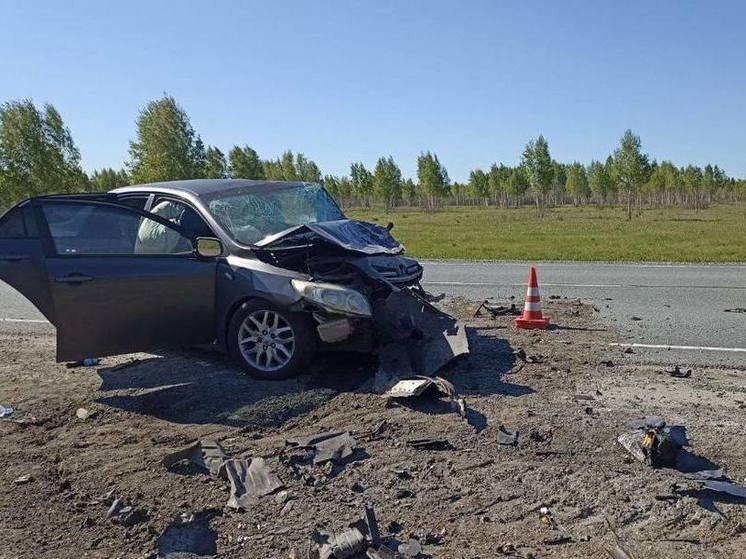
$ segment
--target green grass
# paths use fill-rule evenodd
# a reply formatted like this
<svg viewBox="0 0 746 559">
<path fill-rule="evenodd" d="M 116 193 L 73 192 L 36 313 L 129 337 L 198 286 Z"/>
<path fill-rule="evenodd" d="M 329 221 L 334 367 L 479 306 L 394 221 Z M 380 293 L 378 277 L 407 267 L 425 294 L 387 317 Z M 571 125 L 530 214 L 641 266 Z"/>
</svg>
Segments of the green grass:
<svg viewBox="0 0 746 559">
<path fill-rule="evenodd" d="M 349 217 L 385 224 L 391 221 L 395 225 L 393 233 L 405 246 L 408 255 L 421 258 L 446 259 L 469 259 L 608 261 L 679 262 L 746 262 L 746 203 L 714 206 L 698 212 L 686 209 L 650 209 L 628 222 L 624 208 L 566 207 L 551 209 L 544 218 L 538 219 L 532 208 L 509 209 L 478 207 L 452 207 L 430 213 L 414 208 L 400 208 L 387 212 L 379 208 L 353 208 L 345 211 Z"/>
</svg>

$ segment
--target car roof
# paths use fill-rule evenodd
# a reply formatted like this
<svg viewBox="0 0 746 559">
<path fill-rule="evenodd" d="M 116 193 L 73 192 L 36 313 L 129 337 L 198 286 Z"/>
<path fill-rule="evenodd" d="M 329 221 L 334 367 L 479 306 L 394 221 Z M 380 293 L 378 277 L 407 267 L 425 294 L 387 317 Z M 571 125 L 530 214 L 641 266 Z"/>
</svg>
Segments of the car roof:
<svg viewBox="0 0 746 559">
<path fill-rule="evenodd" d="M 113 193 L 141 192 L 151 190 L 157 190 L 161 192 L 186 193 L 199 197 L 203 196 L 208 197 L 214 193 L 241 188 L 254 188 L 258 189 L 275 186 L 289 187 L 306 185 L 311 183 L 296 181 L 278 181 L 235 179 L 193 179 L 189 180 L 167 181 L 134 185 L 118 188 L 111 191 Z"/>
</svg>

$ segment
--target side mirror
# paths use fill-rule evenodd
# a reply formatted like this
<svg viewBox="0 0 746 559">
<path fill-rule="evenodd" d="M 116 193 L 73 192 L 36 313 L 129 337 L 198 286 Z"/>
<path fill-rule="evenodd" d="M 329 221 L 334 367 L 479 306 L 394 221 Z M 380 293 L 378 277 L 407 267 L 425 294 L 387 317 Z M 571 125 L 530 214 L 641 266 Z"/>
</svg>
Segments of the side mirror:
<svg viewBox="0 0 746 559">
<path fill-rule="evenodd" d="M 195 242 L 195 251 L 198 256 L 208 258 L 212 258 L 222 255 L 223 249 L 221 242 L 215 238 L 203 237 L 198 237 Z"/>
<path fill-rule="evenodd" d="M 387 230 L 390 231 L 394 228 L 394 223 L 389 221 L 386 227 Z"/>
</svg>

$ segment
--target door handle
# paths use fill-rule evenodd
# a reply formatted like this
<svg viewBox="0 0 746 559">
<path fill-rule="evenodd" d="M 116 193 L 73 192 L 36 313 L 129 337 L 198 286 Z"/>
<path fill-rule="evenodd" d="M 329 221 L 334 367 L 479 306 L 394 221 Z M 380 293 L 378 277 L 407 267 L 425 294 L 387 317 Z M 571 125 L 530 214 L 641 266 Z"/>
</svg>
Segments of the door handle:
<svg viewBox="0 0 746 559">
<path fill-rule="evenodd" d="M 57 283 L 74 284 L 78 284 L 91 281 L 94 279 L 92 276 L 81 274 L 71 274 L 67 276 L 55 277 L 54 280 Z"/>
<path fill-rule="evenodd" d="M 28 255 L 20 254 L 0 254 L 0 261 L 17 262 L 24 260 L 28 260 L 30 258 Z"/>
</svg>

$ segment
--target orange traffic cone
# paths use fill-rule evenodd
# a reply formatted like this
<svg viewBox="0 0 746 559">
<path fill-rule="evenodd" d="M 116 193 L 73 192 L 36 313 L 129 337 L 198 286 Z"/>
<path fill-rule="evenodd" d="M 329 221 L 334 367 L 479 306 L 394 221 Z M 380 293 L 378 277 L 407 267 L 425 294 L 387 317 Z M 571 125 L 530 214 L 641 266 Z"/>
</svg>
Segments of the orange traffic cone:
<svg viewBox="0 0 746 559">
<path fill-rule="evenodd" d="M 546 329 L 550 321 L 542 316 L 541 305 L 541 301 L 536 272 L 535 267 L 530 268 L 527 293 L 522 317 L 514 319 L 514 327 L 528 329 Z"/>
</svg>

